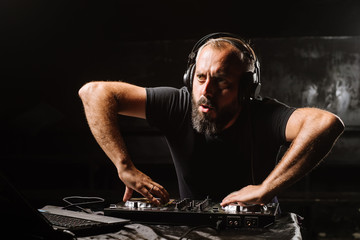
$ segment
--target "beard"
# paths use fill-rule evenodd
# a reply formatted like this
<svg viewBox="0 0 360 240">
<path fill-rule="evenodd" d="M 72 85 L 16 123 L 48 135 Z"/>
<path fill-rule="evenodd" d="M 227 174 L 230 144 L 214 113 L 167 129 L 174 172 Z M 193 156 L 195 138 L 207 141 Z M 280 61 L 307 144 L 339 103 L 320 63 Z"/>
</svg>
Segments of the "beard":
<svg viewBox="0 0 360 240">
<path fill-rule="evenodd" d="M 198 132 L 210 136 L 215 135 L 220 133 L 224 128 L 233 118 L 239 109 L 239 102 L 235 98 L 229 105 L 225 106 L 221 109 L 218 109 L 216 103 L 209 99 L 202 95 L 197 103 L 192 96 L 192 120 L 193 128 Z M 199 111 L 199 106 L 204 104 L 211 107 L 216 113 L 216 118 L 211 118 L 209 114 Z"/>
</svg>

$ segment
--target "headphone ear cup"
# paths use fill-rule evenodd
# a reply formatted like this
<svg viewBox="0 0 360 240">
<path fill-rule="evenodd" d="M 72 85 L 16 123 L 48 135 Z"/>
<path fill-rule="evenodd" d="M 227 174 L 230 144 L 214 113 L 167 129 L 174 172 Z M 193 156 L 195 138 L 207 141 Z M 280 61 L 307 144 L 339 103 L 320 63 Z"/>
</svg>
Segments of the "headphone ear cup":
<svg viewBox="0 0 360 240">
<path fill-rule="evenodd" d="M 255 99 L 259 98 L 261 86 L 261 83 L 259 82 L 255 83 L 254 83 L 253 98 L 254 99 Z"/>
<path fill-rule="evenodd" d="M 257 74 L 254 72 L 245 72 L 240 81 L 241 84 L 239 86 L 240 88 L 239 93 L 240 101 L 249 100 L 257 98 L 260 92 L 260 87 L 261 85 L 257 78 Z"/>
<path fill-rule="evenodd" d="M 252 75 L 250 81 L 250 88 L 249 86 L 250 92 L 250 98 L 254 99 L 258 97 L 260 90 L 260 83 L 258 79 L 258 74 L 257 76 L 256 72 L 252 72 L 251 75 Z"/>
<path fill-rule="evenodd" d="M 183 79 L 184 85 L 188 88 L 189 92 L 192 88 L 193 78 L 194 76 L 195 64 L 191 64 L 184 74 Z"/>
<path fill-rule="evenodd" d="M 189 67 L 185 72 L 183 76 L 183 83 L 188 89 L 188 83 L 189 75 L 188 77 L 189 73 Z"/>
</svg>

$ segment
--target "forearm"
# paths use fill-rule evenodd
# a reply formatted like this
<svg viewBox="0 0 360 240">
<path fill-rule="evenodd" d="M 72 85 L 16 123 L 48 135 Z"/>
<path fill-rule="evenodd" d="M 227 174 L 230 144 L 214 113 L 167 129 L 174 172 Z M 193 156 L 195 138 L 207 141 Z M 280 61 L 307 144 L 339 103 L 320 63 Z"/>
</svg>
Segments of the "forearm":
<svg viewBox="0 0 360 240">
<path fill-rule="evenodd" d="M 118 114 L 136 117 L 145 118 L 146 92 L 144 88 L 139 87 L 125 83 L 119 82 L 93 82 L 85 85 L 80 89 L 79 94 L 83 102 L 84 107 L 87 120 L 92 133 L 99 145 L 115 165 L 117 169 L 119 177 L 126 186 L 123 200 L 126 201 L 130 199 L 134 190 L 138 192 L 148 199 L 152 203 L 156 205 L 160 204 L 159 200 L 154 197 L 159 196 L 163 202 L 169 201 L 169 195 L 165 188 L 137 169 L 133 164 L 130 158 L 126 147 L 118 126 Z"/>
<path fill-rule="evenodd" d="M 307 174 L 323 160 L 330 151 L 332 147 L 342 132 L 344 127 L 340 119 L 335 116 L 330 114 L 327 114 L 321 119 L 310 118 L 303 122 L 299 132 L 294 140 L 288 150 L 278 164 L 265 180 L 262 184 L 265 190 L 267 196 L 274 196 L 293 184 Z"/>
</svg>

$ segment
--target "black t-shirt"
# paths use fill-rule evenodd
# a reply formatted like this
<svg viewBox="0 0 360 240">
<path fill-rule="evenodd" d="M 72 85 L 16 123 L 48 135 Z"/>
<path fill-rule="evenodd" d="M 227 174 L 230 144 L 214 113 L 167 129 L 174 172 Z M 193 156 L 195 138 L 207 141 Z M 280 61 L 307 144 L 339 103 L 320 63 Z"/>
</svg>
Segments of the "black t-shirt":
<svg viewBox="0 0 360 240">
<path fill-rule="evenodd" d="M 186 87 L 179 89 L 167 87 L 160 87 L 156 88 L 147 88 L 146 118 L 150 125 L 158 128 L 163 133 L 167 140 L 176 170 L 181 198 L 203 199 L 208 196 L 215 200 L 221 200 L 230 193 L 250 184 L 258 184 L 263 181 L 275 166 L 278 152 L 281 145 L 287 144 L 285 138 L 285 130 L 288 119 L 294 109 L 287 106 L 273 99 L 255 100 L 242 110 L 237 120 L 232 126 L 215 136 L 208 136 L 198 133 L 193 129 L 191 119 L 191 96 Z"/>
</svg>

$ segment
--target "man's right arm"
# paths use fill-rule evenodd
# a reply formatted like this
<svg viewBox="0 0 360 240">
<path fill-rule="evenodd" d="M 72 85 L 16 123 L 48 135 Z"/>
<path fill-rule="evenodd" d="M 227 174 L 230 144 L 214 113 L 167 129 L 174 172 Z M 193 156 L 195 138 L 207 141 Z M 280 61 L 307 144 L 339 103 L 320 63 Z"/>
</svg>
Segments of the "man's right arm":
<svg viewBox="0 0 360 240">
<path fill-rule="evenodd" d="M 169 200 L 169 195 L 165 189 L 159 184 L 153 181 L 146 175 L 137 169 L 132 162 L 128 153 L 117 123 L 117 115 L 120 114 L 128 116 L 136 117 L 145 119 L 146 115 L 146 92 L 145 88 L 140 87 L 122 82 L 89 82 L 82 87 L 79 91 L 79 95 L 83 103 L 86 116 L 89 126 L 93 135 L 100 146 L 117 168 L 119 178 L 126 184 L 126 189 L 123 200 L 127 201 L 131 196 L 134 189 L 155 204 L 160 204 L 154 196 L 160 197 L 165 202 Z"/>
</svg>

